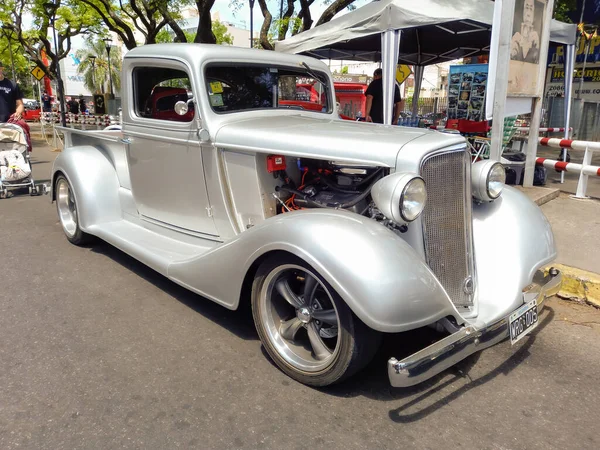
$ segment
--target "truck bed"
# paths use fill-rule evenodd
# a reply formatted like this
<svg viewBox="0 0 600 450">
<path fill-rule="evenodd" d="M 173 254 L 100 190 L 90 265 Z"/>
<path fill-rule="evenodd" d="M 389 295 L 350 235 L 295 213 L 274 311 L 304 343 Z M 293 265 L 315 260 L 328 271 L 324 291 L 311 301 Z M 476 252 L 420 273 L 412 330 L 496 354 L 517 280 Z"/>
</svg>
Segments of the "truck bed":
<svg viewBox="0 0 600 450">
<path fill-rule="evenodd" d="M 111 162 L 115 168 L 121 187 L 127 189 L 131 190 L 131 186 L 127 161 L 127 149 L 125 144 L 121 141 L 123 134 L 121 130 L 82 130 L 65 127 L 57 127 L 64 135 L 64 151 L 68 151 L 69 148 L 76 147 L 92 147 L 106 156 Z"/>
</svg>

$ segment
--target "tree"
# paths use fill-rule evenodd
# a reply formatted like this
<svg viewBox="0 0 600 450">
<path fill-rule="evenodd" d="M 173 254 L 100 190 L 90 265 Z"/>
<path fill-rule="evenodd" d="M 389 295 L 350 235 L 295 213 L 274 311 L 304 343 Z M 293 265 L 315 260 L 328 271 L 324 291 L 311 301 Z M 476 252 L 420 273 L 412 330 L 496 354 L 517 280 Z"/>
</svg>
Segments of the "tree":
<svg viewBox="0 0 600 450">
<path fill-rule="evenodd" d="M 92 8 L 109 30 L 117 34 L 128 50 L 139 46 L 135 36 L 136 32 L 143 36 L 143 44 L 151 44 L 161 42 L 157 38 L 161 32 L 168 26 L 175 36 L 174 42 L 187 42 L 187 36 L 177 21 L 181 19 L 180 10 L 193 5 L 197 8 L 199 21 L 198 26 L 192 42 L 201 43 L 218 43 L 213 31 L 210 11 L 216 0 L 132 0 L 126 1 L 120 0 L 118 4 L 112 0 L 76 0 Z"/>
<path fill-rule="evenodd" d="M 56 78 L 56 68 L 60 60 L 66 58 L 71 50 L 71 38 L 80 34 L 99 32 L 100 28 L 97 18 L 87 7 L 77 0 L 55 0 L 56 7 L 54 24 L 52 24 L 52 14 L 46 9 L 44 0 L 11 0 L 0 4 L 0 19 L 4 24 L 5 29 L 10 31 L 13 39 L 18 42 L 24 51 L 34 63 L 44 70 L 49 77 Z M 41 53 L 42 47 L 51 61 L 49 68 L 43 63 Z M 56 46 L 56 54 L 54 44 L 49 37 L 53 26 L 56 30 L 57 39 Z M 26 29 L 24 25 L 26 15 L 31 15 L 33 20 L 31 29 Z"/>
<path fill-rule="evenodd" d="M 573 12 L 577 10 L 577 0 L 556 0 L 554 4 L 554 10 L 553 15 L 554 19 L 568 23 L 572 23 L 572 19 L 568 16 Z"/>
<path fill-rule="evenodd" d="M 86 40 L 86 48 L 78 50 L 75 55 L 80 61 L 76 71 L 84 77 L 84 85 L 90 92 L 95 93 L 110 92 L 110 86 L 109 67 L 105 43 L 100 39 L 90 39 Z M 110 71 L 115 92 L 120 90 L 120 79 L 122 59 L 120 49 L 117 47 L 111 49 L 110 58 Z"/>
<path fill-rule="evenodd" d="M 216 44 L 224 44 L 233 45 L 233 39 L 232 35 L 228 33 L 227 26 L 221 22 L 217 20 L 212 20 L 212 30 L 214 37 L 215 35 Z"/>
<path fill-rule="evenodd" d="M 273 35 L 280 41 L 285 39 L 290 31 L 292 36 L 300 32 L 310 29 L 313 23 L 311 11 L 311 6 L 315 5 L 315 0 L 299 0 L 299 2 L 292 0 L 256 0 L 263 16 L 263 24 L 260 30 L 259 37 L 260 46 L 265 49 L 274 50 L 273 39 Z M 330 21 L 337 14 L 346 8 L 353 9 L 357 1 L 361 2 L 364 0 L 321 0 L 321 4 L 327 5 L 327 7 L 317 21 L 316 26 Z M 243 0 L 230 0 L 230 6 L 235 14 L 240 10 L 243 4 Z M 279 6 L 280 14 L 274 19 L 270 9 Z M 299 8 L 296 14 L 297 5 Z"/>
<path fill-rule="evenodd" d="M 214 20 L 212 23 L 212 31 L 215 37 L 216 44 L 222 44 L 233 45 L 233 37 L 228 32 L 227 26 L 218 20 Z M 163 29 L 156 35 L 156 43 L 168 43 L 175 42 L 174 33 L 167 29 Z M 194 42 L 197 33 L 184 31 L 186 42 L 190 43 Z"/>
</svg>

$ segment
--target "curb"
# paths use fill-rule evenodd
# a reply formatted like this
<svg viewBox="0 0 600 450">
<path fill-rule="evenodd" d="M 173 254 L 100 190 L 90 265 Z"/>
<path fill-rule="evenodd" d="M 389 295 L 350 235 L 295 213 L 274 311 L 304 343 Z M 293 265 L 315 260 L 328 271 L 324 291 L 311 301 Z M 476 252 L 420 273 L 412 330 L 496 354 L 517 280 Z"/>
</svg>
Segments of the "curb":
<svg viewBox="0 0 600 450">
<path fill-rule="evenodd" d="M 556 188 L 538 187 L 537 186 L 525 188 L 519 185 L 517 185 L 512 187 L 514 187 L 520 191 L 525 194 L 534 202 L 539 206 L 549 202 L 554 199 L 559 197 L 560 193 L 560 190 Z"/>
<path fill-rule="evenodd" d="M 600 275 L 591 272 L 560 264 L 554 264 L 544 269 L 546 274 L 550 267 L 554 267 L 561 271 L 563 275 L 563 282 L 560 290 L 558 296 L 562 298 L 584 302 L 600 309 Z"/>
</svg>

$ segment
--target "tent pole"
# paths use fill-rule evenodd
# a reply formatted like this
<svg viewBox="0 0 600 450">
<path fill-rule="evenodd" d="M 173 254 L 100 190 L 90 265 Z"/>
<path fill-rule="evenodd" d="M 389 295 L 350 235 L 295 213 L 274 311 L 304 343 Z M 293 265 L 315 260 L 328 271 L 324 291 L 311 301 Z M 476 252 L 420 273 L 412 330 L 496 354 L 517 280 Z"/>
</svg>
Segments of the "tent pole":
<svg viewBox="0 0 600 450">
<path fill-rule="evenodd" d="M 565 121 L 564 127 L 565 129 L 564 136 L 565 140 L 570 138 L 569 125 L 570 127 L 570 119 L 572 103 L 572 91 L 574 71 L 575 51 L 574 43 L 566 46 L 566 52 L 564 64 L 565 72 L 564 85 L 565 96 L 564 113 Z M 562 151 L 562 160 L 566 162 L 567 149 L 563 148 Z M 564 171 L 561 171 L 561 183 L 564 183 Z"/>
<path fill-rule="evenodd" d="M 382 77 L 383 97 L 383 123 L 387 125 L 392 124 L 393 101 L 395 84 L 395 76 L 399 53 L 399 47 L 401 34 L 400 30 L 387 30 L 381 34 Z"/>
<path fill-rule="evenodd" d="M 514 13 L 515 1 L 511 0 L 505 1 L 495 3 L 494 18 L 493 28 L 499 28 L 498 35 L 497 64 L 496 68 L 494 89 L 493 96 L 493 112 L 491 132 L 490 151 L 490 160 L 500 161 L 502 150 L 505 113 L 508 88 L 509 66 L 513 18 Z"/>
<path fill-rule="evenodd" d="M 414 66 L 414 88 L 412 104 L 412 118 L 415 119 L 418 114 L 418 104 L 422 82 L 424 74 L 424 66 Z"/>
<path fill-rule="evenodd" d="M 543 29 L 542 35 L 540 38 L 539 66 L 541 70 L 538 76 L 537 85 L 538 91 L 536 95 L 533 99 L 532 110 L 532 115 L 527 143 L 526 160 L 524 171 L 523 187 L 532 187 L 533 185 L 537 154 L 539 133 L 544 86 L 545 75 L 547 64 L 547 59 L 550 37 L 550 26 L 552 18 L 554 0 L 549 0 L 547 6 L 543 23 L 546 24 Z"/>
</svg>

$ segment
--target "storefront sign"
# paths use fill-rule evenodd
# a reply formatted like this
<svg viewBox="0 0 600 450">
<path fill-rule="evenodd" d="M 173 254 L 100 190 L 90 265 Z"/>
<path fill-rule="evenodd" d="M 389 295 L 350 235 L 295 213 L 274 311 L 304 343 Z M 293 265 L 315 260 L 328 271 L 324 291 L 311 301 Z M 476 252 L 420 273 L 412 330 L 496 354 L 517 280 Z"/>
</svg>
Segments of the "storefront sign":
<svg viewBox="0 0 600 450">
<path fill-rule="evenodd" d="M 600 101 L 600 65 L 597 64 L 591 67 L 586 67 L 586 71 L 580 97 L 588 101 Z M 564 68 L 560 67 L 548 68 L 546 88 L 545 89 L 545 96 L 551 97 L 564 96 Z M 572 88 L 573 97 L 579 96 L 580 81 L 577 76 L 581 77 L 582 68 L 580 67 L 575 69 L 575 77 Z"/>
<path fill-rule="evenodd" d="M 586 67 L 585 73 L 583 76 L 584 82 L 600 82 L 600 67 Z M 564 71 L 564 67 L 555 67 L 551 69 L 551 75 L 550 82 L 564 82 L 565 75 Z M 581 67 L 575 69 L 574 74 L 574 81 L 580 81 L 583 72 L 583 68 Z"/>
<path fill-rule="evenodd" d="M 370 81 L 367 76 L 368 75 L 355 75 L 343 74 L 339 75 L 334 73 L 333 78 L 334 82 L 339 83 L 366 83 Z"/>
<path fill-rule="evenodd" d="M 600 36 L 597 36 L 591 39 L 590 44 L 589 52 L 587 55 L 587 62 L 589 63 L 600 62 Z M 553 48 L 549 50 L 548 64 L 564 64 L 564 46 L 557 46 L 556 48 Z M 579 45 L 577 49 L 576 58 L 576 63 L 582 63 L 584 59 L 585 47 L 586 43 L 584 39 L 580 39 Z"/>
</svg>

